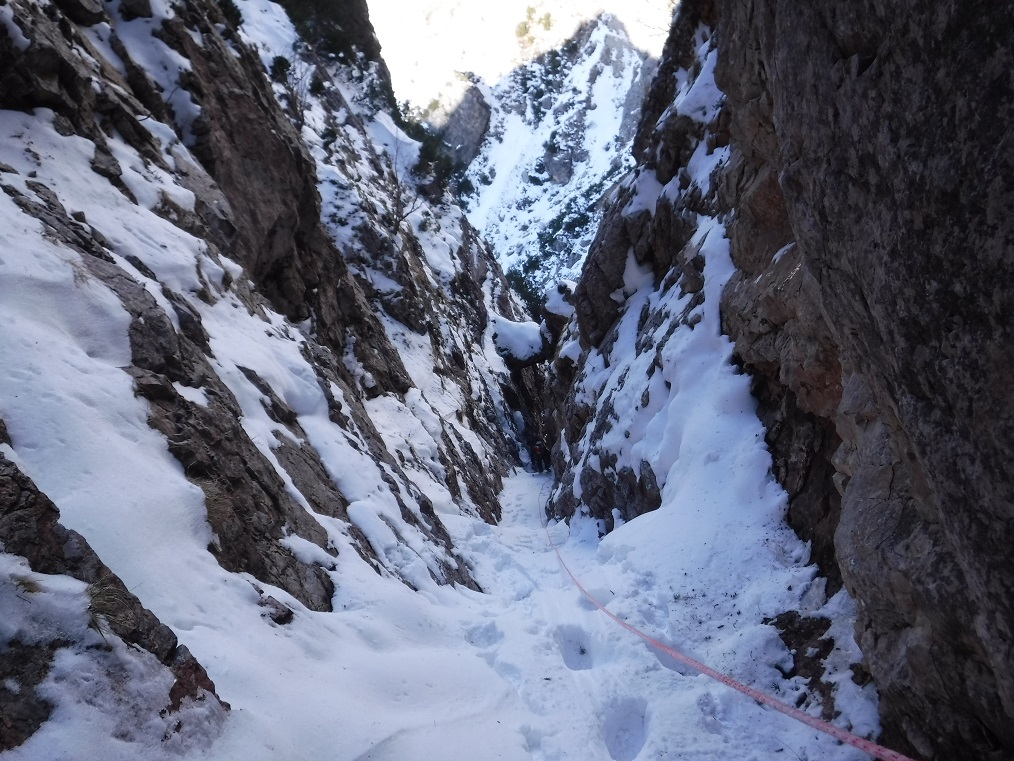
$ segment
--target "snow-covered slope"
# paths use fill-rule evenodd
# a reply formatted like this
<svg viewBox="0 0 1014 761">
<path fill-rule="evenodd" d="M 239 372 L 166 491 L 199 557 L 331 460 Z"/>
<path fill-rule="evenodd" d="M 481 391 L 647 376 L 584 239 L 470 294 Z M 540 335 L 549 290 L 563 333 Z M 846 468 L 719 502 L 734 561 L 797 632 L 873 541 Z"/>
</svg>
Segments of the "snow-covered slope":
<svg viewBox="0 0 1014 761">
<path fill-rule="evenodd" d="M 441 131 L 456 161 L 469 163 L 460 191 L 471 222 L 485 235 L 501 264 L 532 307 L 542 299 L 544 287 L 562 278 L 576 278 L 602 215 L 602 200 L 632 163 L 630 149 L 641 103 L 672 16 L 673 4 L 660 0 L 637 3 L 506 3 L 490 6 L 450 2 L 414 4 L 411 9 L 381 0 L 370 5 L 387 56 L 397 97 L 408 104 L 410 112 Z"/>
<path fill-rule="evenodd" d="M 453 111 L 468 83 L 460 75 L 469 73 L 492 85 L 517 68 L 550 51 L 562 47 L 579 32 L 580 28 L 607 13 L 624 26 L 633 45 L 647 56 L 658 57 L 664 43 L 675 4 L 672 0 L 602 0 L 593 3 L 586 0 L 505 0 L 495 3 L 477 3 L 466 0 L 423 0 L 409 4 L 396 0 L 369 0 L 370 16 L 375 27 L 392 77 L 396 97 L 419 109 L 428 109 L 432 103 L 445 112 Z"/>
<path fill-rule="evenodd" d="M 197 705 L 217 705 L 214 686 L 202 675 L 181 709 L 173 692 L 187 673 L 205 674 L 185 648 L 207 667 L 222 699 L 233 705 L 220 758 L 264 758 L 300 737 L 303 757 L 318 757 L 353 725 L 350 721 L 319 730 L 320 716 L 335 709 L 333 698 L 309 712 L 299 696 L 317 677 L 335 686 L 349 667 L 377 675 L 369 652 L 382 645 L 363 625 L 314 615 L 373 606 L 404 593 L 424 608 L 446 583 L 478 588 L 440 517 L 494 520 L 501 477 L 517 464 L 536 389 L 507 371 L 493 344 L 491 312 L 513 319 L 517 309 L 493 260 L 456 207 L 419 197 L 402 161 L 417 148 L 382 114 L 356 104 L 370 102 L 361 73 L 328 70 L 294 52 L 295 35 L 283 12 L 271 3 L 241 2 L 242 26 L 207 4 L 72 8 L 68 17 L 27 2 L 5 5 L 0 123 L 0 311 L 0 452 L 15 484 L 3 494 L 5 557 L 3 706 L 38 696 L 36 716 L 11 719 L 32 736 L 11 753 L 14 758 L 66 758 L 83 742 L 97 758 L 136 758 L 206 744 L 222 727 Z M 37 490 L 46 493 L 87 552 L 57 547 L 31 567 L 15 555 L 36 553 L 23 506 L 34 503 L 50 521 L 53 507 Z M 162 627 L 157 643 L 114 617 L 142 615 L 126 587 L 181 639 Z M 360 753 L 404 725 L 410 712 L 389 711 L 389 719 L 363 731 Z M 116 616 L 96 601 L 118 576 Z M 76 663 L 102 675 L 68 684 L 65 674 Z M 290 74 L 269 85 L 264 73 L 289 56 Z M 116 729 L 94 713 L 127 705 Z M 84 654 L 113 641 L 114 656 L 90 662 Z M 116 682 L 125 685 L 120 701 L 99 694 Z M 52 89 L 46 69 L 55 61 L 64 68 Z M 120 639 L 154 656 L 144 663 Z M 70 573 L 79 581 L 47 579 L 44 573 Z M 366 711 L 369 698 L 348 696 Z"/>
</svg>

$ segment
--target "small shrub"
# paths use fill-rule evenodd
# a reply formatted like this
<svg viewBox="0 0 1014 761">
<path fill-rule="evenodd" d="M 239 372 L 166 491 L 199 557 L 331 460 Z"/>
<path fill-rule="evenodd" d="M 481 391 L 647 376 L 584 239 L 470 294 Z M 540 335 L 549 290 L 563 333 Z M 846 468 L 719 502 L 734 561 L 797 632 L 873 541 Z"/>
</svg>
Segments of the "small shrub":
<svg viewBox="0 0 1014 761">
<path fill-rule="evenodd" d="M 228 24 L 233 28 L 238 28 L 243 22 L 242 14 L 239 8 L 233 0 L 218 0 L 218 6 Z"/>
<path fill-rule="evenodd" d="M 516 267 L 511 269 L 505 274 L 509 284 L 525 305 L 530 316 L 534 318 L 541 315 L 544 303 L 544 296 L 533 282 L 528 279 L 521 269 Z M 524 266 L 525 271 L 531 273 L 537 266 L 537 261 L 531 256 Z"/>
<path fill-rule="evenodd" d="M 516 27 L 515 34 L 524 44 L 529 45 L 533 43 L 534 39 L 530 37 L 533 24 L 535 23 L 535 8 L 529 5 L 526 10 L 526 19 Z"/>
<path fill-rule="evenodd" d="M 438 135 L 422 127 L 418 137 L 412 135 L 421 142 L 418 160 L 412 171 L 417 177 L 428 178 L 431 183 L 442 192 L 447 189 L 454 175 L 464 168 L 455 165 L 442 140 Z"/>
<path fill-rule="evenodd" d="M 590 216 L 585 212 L 580 212 L 570 217 L 565 222 L 562 230 L 573 234 L 590 223 Z"/>
<path fill-rule="evenodd" d="M 43 587 L 33 579 L 26 576 L 15 575 L 10 577 L 20 593 L 35 594 L 43 591 Z"/>
<path fill-rule="evenodd" d="M 277 56 L 273 58 L 270 68 L 270 76 L 273 81 L 280 83 L 286 83 L 291 67 L 291 63 L 288 58 L 281 56 Z"/>
</svg>

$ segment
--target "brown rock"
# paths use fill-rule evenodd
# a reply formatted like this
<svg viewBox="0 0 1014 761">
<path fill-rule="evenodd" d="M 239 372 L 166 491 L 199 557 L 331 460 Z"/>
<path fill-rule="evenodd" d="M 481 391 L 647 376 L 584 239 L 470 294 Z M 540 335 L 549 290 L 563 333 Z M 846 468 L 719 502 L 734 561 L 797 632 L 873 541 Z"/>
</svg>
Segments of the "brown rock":
<svg viewBox="0 0 1014 761">
<path fill-rule="evenodd" d="M 0 752 L 17 747 L 25 742 L 50 718 L 54 706 L 37 691 L 38 686 L 46 679 L 56 650 L 68 643 L 56 639 L 44 644 L 28 644 L 13 640 L 0 649 Z"/>
<path fill-rule="evenodd" d="M 106 18 L 104 7 L 101 0 L 58 0 L 57 4 L 67 16 L 77 23 L 88 26 L 92 25 Z"/>
<path fill-rule="evenodd" d="M 120 12 L 124 19 L 129 21 L 135 18 L 152 18 L 152 10 L 150 0 L 121 0 L 120 8 Z"/>
</svg>

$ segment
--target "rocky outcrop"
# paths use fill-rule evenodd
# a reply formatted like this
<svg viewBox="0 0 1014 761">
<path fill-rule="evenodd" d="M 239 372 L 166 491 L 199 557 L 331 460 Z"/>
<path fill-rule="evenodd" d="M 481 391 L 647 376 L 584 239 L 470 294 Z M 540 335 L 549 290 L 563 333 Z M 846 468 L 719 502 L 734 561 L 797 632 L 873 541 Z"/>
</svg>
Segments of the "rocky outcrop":
<svg viewBox="0 0 1014 761">
<path fill-rule="evenodd" d="M 440 126 L 440 136 L 449 150 L 451 158 L 455 165 L 466 167 L 476 156 L 489 128 L 492 111 L 478 87 L 473 85 L 466 90 L 461 101 L 447 119 L 446 124 Z"/>
<path fill-rule="evenodd" d="M 476 387 L 477 375 L 468 363 L 471 346 L 482 342 L 488 318 L 483 283 L 493 283 L 505 295 L 508 288 L 475 234 L 460 216 L 455 277 L 443 288 L 432 278 L 419 240 L 410 232 L 391 238 L 390 218 L 372 210 L 390 204 L 388 193 L 412 194 L 368 148 L 364 125 L 335 88 L 322 91 L 332 132 L 331 155 L 336 164 L 355 167 L 365 150 L 373 177 L 356 177 L 360 193 L 374 183 L 377 203 L 363 201 L 356 236 L 343 256 L 323 223 L 316 167 L 290 118 L 279 106 L 258 57 L 242 43 L 215 5 L 194 3 L 179 7 L 159 28 L 155 47 L 189 61 L 172 92 L 131 58 L 131 50 L 113 34 L 110 43 L 125 61 L 126 77 L 105 64 L 101 54 L 86 64 L 73 46 L 91 50 L 91 40 L 74 26 L 36 12 L 33 6 L 17 7 L 13 22 L 31 38 L 28 46 L 4 37 L 0 57 L 5 62 L 2 106 L 26 109 L 43 105 L 55 109 L 57 129 L 96 141 L 94 169 L 132 199 L 104 130 L 111 126 L 144 156 L 195 194 L 192 211 L 164 196 L 155 212 L 207 243 L 209 257 L 226 256 L 242 264 L 257 288 L 227 272 L 222 285 L 239 295 L 253 314 L 269 306 L 304 324 L 314 338 L 307 351 L 325 391 L 331 383 L 344 391 L 345 406 L 331 395 L 335 424 L 353 426 L 375 460 L 399 475 L 409 492 L 394 491 L 403 518 L 452 555 L 451 544 L 425 496 L 412 486 L 362 402 L 388 393 L 402 397 L 414 385 L 377 314 L 387 314 L 431 338 L 435 371 L 461 385 L 463 398 L 503 399 L 497 386 Z M 46 220 L 61 241 L 87 256 L 88 267 L 120 296 L 134 320 L 131 336 L 138 393 L 152 404 L 151 424 L 174 442 L 170 448 L 188 474 L 209 496 L 209 517 L 218 542 L 212 548 L 224 565 L 285 588 L 311 608 L 328 609 L 332 585 L 323 568 L 306 566 L 278 543 L 290 531 L 332 553 L 321 527 L 289 496 L 278 474 L 236 422 L 243 416 L 235 398 L 208 363 L 211 352 L 199 312 L 185 297 L 162 286 L 175 314 L 166 314 L 133 274 L 123 274 L 111 259 L 107 243 L 94 226 L 71 219 L 53 190 L 37 183 L 35 199 L 6 186 L 27 214 Z M 441 434 L 443 474 L 454 497 L 475 505 L 489 520 L 498 515 L 496 494 L 510 463 L 495 457 L 490 466 L 452 424 Z M 293 447 L 279 440 L 280 463 L 308 494 L 317 513 L 344 521 L 347 499 L 336 489 L 313 447 Z M 475 407 L 462 411 L 462 421 L 497 453 L 517 453 L 509 440 L 507 416 Z M 157 116 L 170 122 L 191 150 L 171 149 L 173 163 L 142 123 Z M 276 398 L 267 406 L 273 420 L 304 441 L 294 413 Z M 355 45 L 364 51 L 373 34 L 364 5 L 355 8 Z M 367 267 L 394 279 L 403 289 L 375 291 Z M 464 564 L 451 560 L 441 577 L 472 585 Z M 172 384 L 200 390 L 210 401 L 207 407 L 187 401 Z M 345 76 L 308 54 L 317 77 Z M 218 287 L 206 279 L 199 298 L 214 304 Z M 247 378 L 271 400 L 273 391 L 250 370 Z M 157 280 L 155 273 L 135 257 L 130 262 L 143 277 Z M 359 535 L 356 549 L 373 563 L 376 557 Z M 539 394 L 528 391 L 511 398 L 535 400 Z M 512 316 L 509 298 L 497 306 Z M 363 267 L 354 275 L 346 262 Z"/>
<path fill-rule="evenodd" d="M 340 55 L 346 65 L 361 66 L 365 63 L 374 66 L 380 75 L 385 98 L 393 99 L 389 73 L 381 55 L 381 46 L 369 16 L 367 0 L 287 0 L 282 3 L 291 19 L 298 25 L 304 38 L 312 42 L 322 53 Z M 361 54 L 365 61 L 358 60 Z"/>
<path fill-rule="evenodd" d="M 126 79 L 109 65 L 99 71 L 107 87 L 91 88 L 96 72 L 72 52 L 72 44 L 91 49 L 89 38 L 71 26 L 69 45 L 57 23 L 28 4 L 18 7 L 17 23 L 29 24 L 32 44 L 21 50 L 12 42 L 0 45 L 2 107 L 24 109 L 42 106 L 55 109 L 67 134 L 75 132 L 96 142 L 96 171 L 118 183 L 121 171 L 106 146 L 106 129 L 114 128 L 148 159 L 165 168 L 165 161 L 141 120 L 155 116 L 174 122 L 182 137 L 192 139 L 191 153 L 202 162 L 180 172 L 181 181 L 198 196 L 194 214 L 186 215 L 168 204 L 164 211 L 246 267 L 274 306 L 295 320 L 313 319 L 321 338 L 341 353 L 349 327 L 356 326 L 360 358 L 383 388 L 403 392 L 410 386 L 405 369 L 321 224 L 315 167 L 293 124 L 280 109 L 257 56 L 224 28 L 227 39 L 213 25 L 224 20 L 215 4 L 193 3 L 182 6 L 160 28 L 160 41 L 190 62 L 175 91 L 169 92 L 131 59 L 128 49 L 118 46 L 128 63 Z M 184 109 L 170 97 L 182 89 L 191 103 Z"/>
<path fill-rule="evenodd" d="M 75 222 L 50 190 L 37 182 L 35 191 L 45 199 L 42 204 L 5 187 L 26 214 L 44 221 L 54 237 L 85 255 L 84 262 L 93 275 L 116 293 L 132 318 L 129 334 L 134 365 L 126 369 L 135 379 L 136 394 L 150 402 L 149 423 L 168 437 L 170 451 L 178 458 L 188 477 L 205 491 L 209 522 L 218 540 L 210 549 L 228 570 L 249 572 L 256 578 L 282 587 L 313 610 L 329 610 L 333 586 L 324 569 L 301 562 L 279 542 L 288 530 L 326 549 L 328 539 L 319 525 L 288 495 L 278 474 L 238 425 L 242 413 L 235 399 L 208 363 L 208 339 L 198 315 L 182 297 L 171 295 L 182 330 L 174 331 L 171 318 L 144 287 L 116 265 L 95 236 Z M 202 390 L 208 399 L 207 407 L 186 400 L 174 384 Z M 335 510 L 329 502 L 323 509 Z"/>
<path fill-rule="evenodd" d="M 349 331 L 357 335 L 358 356 L 378 383 L 378 390 L 406 391 L 411 385 L 398 353 L 388 344 L 383 330 L 346 267 L 344 260 L 321 225 L 320 197 L 317 190 L 315 166 L 293 123 L 279 107 L 257 56 L 248 47 L 229 43 L 209 31 L 199 5 L 189 8 L 164 26 L 163 37 L 191 62 L 191 70 L 181 81 L 202 111 L 191 128 L 196 138 L 191 151 L 214 181 L 226 204 L 201 203 L 197 208 L 209 232 L 231 231 L 231 235 L 209 235 L 224 253 L 245 266 L 274 307 L 296 321 L 312 319 L 319 337 L 336 351 L 343 352 Z M 187 30 L 202 30 L 200 46 Z"/>
<path fill-rule="evenodd" d="M 205 669 L 177 639 L 175 634 L 152 614 L 99 559 L 83 537 L 59 524 L 59 510 L 7 457 L 0 453 L 0 546 L 8 556 L 21 556 L 28 565 L 2 581 L 5 615 L 11 616 L 0 641 L 0 752 L 21 745 L 49 718 L 54 706 L 38 689 L 50 670 L 57 652 L 65 649 L 89 660 L 94 670 L 90 678 L 119 684 L 117 691 L 130 701 L 130 693 L 143 694 L 142 679 L 166 685 L 160 704 L 136 705 L 123 715 L 123 736 L 152 731 L 147 723 L 161 719 L 164 735 L 161 742 L 187 745 L 190 733 L 201 739 L 213 736 L 230 706 L 221 702 Z M 52 590 L 46 575 L 66 575 L 87 585 L 79 595 L 55 595 L 32 606 L 33 598 L 47 598 Z M 134 665 L 109 656 L 111 637 L 149 654 L 158 666 L 146 665 L 140 657 Z M 68 620 L 80 616 L 76 622 L 91 627 L 98 644 L 75 641 L 78 634 Z M 108 708 L 123 708 L 107 697 Z"/>
</svg>

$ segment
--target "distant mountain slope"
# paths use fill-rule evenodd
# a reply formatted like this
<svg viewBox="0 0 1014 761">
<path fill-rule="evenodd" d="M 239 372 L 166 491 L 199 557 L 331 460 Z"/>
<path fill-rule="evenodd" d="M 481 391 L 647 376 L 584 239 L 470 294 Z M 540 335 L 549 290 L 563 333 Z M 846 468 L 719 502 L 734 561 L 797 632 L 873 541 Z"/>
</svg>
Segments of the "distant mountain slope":
<svg viewBox="0 0 1014 761">
<path fill-rule="evenodd" d="M 481 88 L 493 111 L 488 133 L 466 175 L 474 193 L 465 196 L 469 218 L 484 234 L 517 287 L 537 296 L 548 283 L 577 277 L 603 212 L 603 200 L 632 165 L 630 150 L 643 98 L 655 66 L 653 60 L 632 45 L 623 26 L 614 17 L 604 16 L 585 24 L 575 37 L 558 50 L 553 50 L 518 68 L 490 88 Z"/>
<path fill-rule="evenodd" d="M 534 307 L 542 299 L 544 286 L 562 278 L 576 278 L 601 216 L 603 199 L 630 165 L 629 150 L 642 100 L 668 28 L 674 3 L 666 0 L 543 3 L 539 0 L 514 0 L 492 6 L 453 2 L 421 2 L 409 8 L 388 0 L 375 0 L 371 7 L 392 73 L 395 91 L 407 110 L 439 131 L 454 161 L 467 170 L 459 188 L 470 220 L 486 238 L 514 284 Z"/>
</svg>

